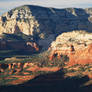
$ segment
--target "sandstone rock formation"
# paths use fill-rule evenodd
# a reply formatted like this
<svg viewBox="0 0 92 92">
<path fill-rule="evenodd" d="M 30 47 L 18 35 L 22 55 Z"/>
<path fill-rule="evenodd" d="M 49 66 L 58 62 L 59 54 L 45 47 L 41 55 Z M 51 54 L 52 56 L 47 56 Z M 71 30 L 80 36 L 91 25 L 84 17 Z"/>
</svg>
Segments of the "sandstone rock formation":
<svg viewBox="0 0 92 92">
<path fill-rule="evenodd" d="M 73 53 L 72 52 L 69 56 L 70 59 L 68 65 L 72 66 L 73 65 L 78 64 L 82 64 L 83 65 L 92 63 L 92 44 L 91 44 L 87 46 L 88 47 L 83 49 L 77 50 Z"/>
<path fill-rule="evenodd" d="M 68 8 L 62 9 L 48 8 L 37 6 L 27 5 L 23 5 L 25 6 L 18 7 L 9 11 L 9 12 L 3 14 L 0 18 L 0 48 L 4 48 L 10 47 L 13 49 L 20 49 L 25 50 L 25 49 L 29 50 L 30 48 L 33 52 L 35 48 L 36 51 L 39 51 L 39 48 L 40 46 L 43 50 L 47 50 L 51 43 L 51 47 L 48 49 L 51 50 L 50 60 L 52 60 L 54 55 L 57 54 L 59 59 L 61 54 L 68 55 L 68 56 L 73 52 L 79 51 L 81 49 L 86 49 L 92 42 L 92 34 L 83 31 L 79 31 L 80 30 L 85 30 L 91 32 L 92 28 L 92 9 L 90 8 L 86 9 L 74 8 Z M 8 38 L 10 37 L 10 34 L 13 34 L 14 41 L 10 39 L 6 40 L 8 39 L 3 39 L 4 35 L 5 34 L 9 34 Z M 21 37 L 21 40 L 19 41 L 20 40 L 15 38 L 20 37 Z M 78 30 L 78 31 L 68 32 L 68 31 L 77 30 Z M 56 41 L 52 42 L 52 41 L 56 39 Z M 64 34 L 60 35 L 58 35 L 62 33 Z M 63 33 L 63 32 L 67 32 L 68 33 Z M 39 45 L 39 47 L 37 46 Z M 19 45 L 16 45 L 17 44 Z"/>
<path fill-rule="evenodd" d="M 54 39 L 55 41 L 55 37 L 63 32 L 65 32 L 75 30 L 86 30 L 91 32 L 92 28 L 92 9 L 90 8 L 86 9 L 68 8 L 62 9 L 48 8 L 37 6 L 27 5 L 23 5 L 25 6 L 18 7 L 4 14 L 0 17 L 0 34 L 4 33 L 11 34 L 16 34 L 18 35 L 22 33 L 28 36 L 29 34 L 31 41 L 32 39 L 37 41 L 37 43 L 46 49 L 50 44 Z"/>
<path fill-rule="evenodd" d="M 31 43 L 33 42 L 27 42 L 26 44 L 29 46 L 33 47 L 33 49 L 34 47 L 36 51 L 39 51 L 39 48 L 35 42 Z"/>
<path fill-rule="evenodd" d="M 51 51 L 50 56 L 50 60 L 53 60 L 54 59 L 54 55 L 57 54 L 57 55 L 60 59 L 61 55 L 67 55 L 69 58 L 69 63 L 70 65 L 79 64 L 85 64 L 92 63 L 92 33 L 88 33 L 84 31 L 72 31 L 74 32 L 70 32 L 64 33 L 60 35 L 56 38 L 56 41 L 52 42 L 51 47 L 48 49 Z"/>
<path fill-rule="evenodd" d="M 14 73 L 14 72 L 18 73 L 22 71 L 25 67 L 24 66 L 25 64 L 28 65 L 30 64 L 28 63 L 22 63 L 18 62 L 20 63 L 15 63 L 3 64 L 5 63 L 0 64 L 0 72 L 4 72 L 8 67 L 9 71 L 12 71 L 9 73 Z"/>
</svg>

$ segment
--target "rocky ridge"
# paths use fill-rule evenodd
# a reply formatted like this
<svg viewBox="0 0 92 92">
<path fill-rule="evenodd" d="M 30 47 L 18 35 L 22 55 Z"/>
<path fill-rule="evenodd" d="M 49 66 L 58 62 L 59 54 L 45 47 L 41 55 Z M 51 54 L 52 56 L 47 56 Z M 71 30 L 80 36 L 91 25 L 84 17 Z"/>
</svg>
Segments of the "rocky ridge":
<svg viewBox="0 0 92 92">
<path fill-rule="evenodd" d="M 26 35 L 31 39 L 29 40 L 34 40 L 40 45 L 44 47 L 45 49 L 49 47 L 51 42 L 54 40 L 56 36 L 64 32 L 66 32 L 74 30 L 86 30 L 91 32 L 92 28 L 92 9 L 90 8 L 86 9 L 74 8 L 68 8 L 62 9 L 48 8 L 37 6 L 27 5 L 23 5 L 25 6 L 18 7 L 4 14 L 0 17 L 0 34 L 4 33 L 11 34 L 16 34 L 18 35 L 22 33 L 22 34 Z"/>
</svg>

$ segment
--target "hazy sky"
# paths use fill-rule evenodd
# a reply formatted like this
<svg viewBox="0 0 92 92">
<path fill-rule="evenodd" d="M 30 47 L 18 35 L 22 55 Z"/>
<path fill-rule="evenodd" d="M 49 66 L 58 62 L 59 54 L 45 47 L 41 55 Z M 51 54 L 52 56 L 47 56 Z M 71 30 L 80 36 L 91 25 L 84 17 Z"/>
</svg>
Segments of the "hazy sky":
<svg viewBox="0 0 92 92">
<path fill-rule="evenodd" d="M 92 7 L 92 0 L 0 0 L 0 15 L 5 12 L 15 7 L 22 5 L 28 4 L 37 5 L 49 7 L 62 8 L 70 7 L 85 8 Z"/>
</svg>

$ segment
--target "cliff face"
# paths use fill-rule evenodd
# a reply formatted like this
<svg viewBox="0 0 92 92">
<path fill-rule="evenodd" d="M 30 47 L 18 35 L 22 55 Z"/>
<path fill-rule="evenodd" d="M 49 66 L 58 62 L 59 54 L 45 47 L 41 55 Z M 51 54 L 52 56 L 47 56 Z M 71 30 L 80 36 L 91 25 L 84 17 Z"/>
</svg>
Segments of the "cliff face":
<svg viewBox="0 0 92 92">
<path fill-rule="evenodd" d="M 69 56 L 70 60 L 69 58 L 69 63 L 67 63 L 71 66 L 77 64 L 82 64 L 83 65 L 92 63 L 92 44 L 91 44 L 86 47 L 88 48 L 82 48 L 84 49 L 81 48 L 80 50 L 76 50 L 72 55 L 72 52 Z"/>
<path fill-rule="evenodd" d="M 37 6 L 28 5 L 26 5 L 14 9 L 4 14 L 0 17 L 0 34 L 4 33 L 13 34 L 18 34 L 22 33 L 26 35 L 30 35 L 31 39 L 32 39 L 36 40 L 39 44 L 40 45 L 46 48 L 47 46 L 47 49 L 50 44 L 55 38 L 55 37 L 63 32 L 65 32 L 75 30 L 84 30 L 91 31 L 92 29 L 92 10 L 91 8 L 87 9 L 83 10 L 85 9 L 68 8 L 64 9 L 46 8 Z"/>
<path fill-rule="evenodd" d="M 92 33 L 88 33 L 84 31 L 72 31 L 74 32 L 70 32 L 64 33 L 60 35 L 56 38 L 56 41 L 53 41 L 50 48 L 48 49 L 51 51 L 50 56 L 50 60 L 53 60 L 55 56 L 56 55 L 57 55 L 59 59 L 60 59 L 62 55 L 67 55 L 69 58 L 69 63 L 67 64 L 71 65 L 78 64 L 83 64 L 92 63 Z"/>
</svg>

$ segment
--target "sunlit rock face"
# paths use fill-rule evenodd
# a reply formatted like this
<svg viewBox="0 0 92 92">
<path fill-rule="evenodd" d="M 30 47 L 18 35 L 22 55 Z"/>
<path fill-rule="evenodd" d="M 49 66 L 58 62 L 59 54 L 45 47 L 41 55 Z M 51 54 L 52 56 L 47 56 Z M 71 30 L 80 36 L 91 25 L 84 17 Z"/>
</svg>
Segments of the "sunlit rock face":
<svg viewBox="0 0 92 92">
<path fill-rule="evenodd" d="M 33 15 L 32 17 L 32 14 L 28 7 L 26 6 L 18 8 L 17 8 L 8 12 L 1 16 L 0 26 L 1 32 L 2 35 L 2 32 L 5 33 L 11 34 L 21 32 L 27 35 L 33 35 L 33 30 L 35 29 L 36 30 L 39 26 L 38 22 L 37 21 L 34 17 Z"/>
<path fill-rule="evenodd" d="M 60 58 L 61 55 L 67 55 L 69 58 L 69 65 L 79 64 L 83 64 L 92 63 L 92 33 L 88 33 L 84 31 L 72 31 L 74 32 L 70 32 L 64 33 L 58 36 L 55 41 L 53 41 L 50 48 L 49 49 L 51 53 L 50 54 L 50 60 L 53 60 L 54 58 L 54 56 L 56 53 L 59 58 Z"/>
<path fill-rule="evenodd" d="M 68 64 L 71 66 L 77 64 L 79 64 L 83 65 L 92 63 L 92 44 L 91 44 L 86 47 L 88 48 L 81 49 L 74 52 L 72 55 L 72 52 L 69 56 L 70 59 Z"/>
<path fill-rule="evenodd" d="M 28 36 L 29 34 L 31 38 L 32 37 L 33 40 L 37 41 L 37 43 L 43 47 L 44 47 L 44 49 L 48 48 L 50 44 L 54 39 L 55 41 L 55 37 L 63 32 L 65 32 L 75 30 L 86 30 L 91 32 L 92 28 L 92 10 L 91 8 L 87 9 L 68 8 L 62 9 L 48 8 L 37 6 L 28 5 L 24 5 L 24 6 L 19 7 L 12 10 L 4 14 L 0 17 L 0 34 L 4 33 L 13 34 L 19 34 L 21 33 L 26 35 Z"/>
<path fill-rule="evenodd" d="M 11 71 L 13 71 L 10 73 L 12 73 L 16 71 L 18 73 L 22 71 L 23 69 L 24 63 L 11 63 L 7 64 L 0 64 L 0 72 L 4 72 L 7 68 Z M 17 68 L 16 69 L 16 67 L 17 67 Z"/>
</svg>

